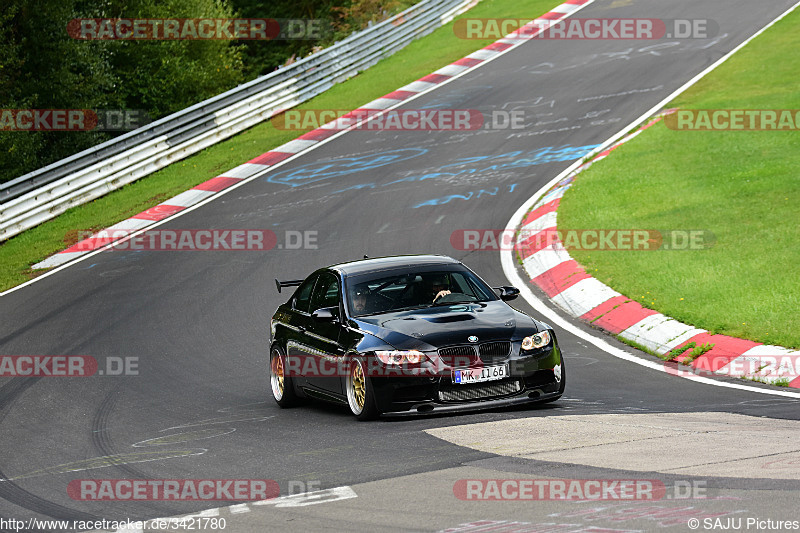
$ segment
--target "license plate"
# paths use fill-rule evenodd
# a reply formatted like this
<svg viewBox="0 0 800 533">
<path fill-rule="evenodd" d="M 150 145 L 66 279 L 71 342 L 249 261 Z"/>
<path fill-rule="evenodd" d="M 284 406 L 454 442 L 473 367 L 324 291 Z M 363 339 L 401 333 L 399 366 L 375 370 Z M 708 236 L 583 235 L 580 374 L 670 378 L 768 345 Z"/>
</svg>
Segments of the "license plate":
<svg viewBox="0 0 800 533">
<path fill-rule="evenodd" d="M 504 379 L 509 376 L 508 365 L 504 364 L 505 365 L 490 366 L 472 369 L 457 369 L 453 371 L 453 382 L 457 384 L 464 384 L 477 383 Z"/>
</svg>

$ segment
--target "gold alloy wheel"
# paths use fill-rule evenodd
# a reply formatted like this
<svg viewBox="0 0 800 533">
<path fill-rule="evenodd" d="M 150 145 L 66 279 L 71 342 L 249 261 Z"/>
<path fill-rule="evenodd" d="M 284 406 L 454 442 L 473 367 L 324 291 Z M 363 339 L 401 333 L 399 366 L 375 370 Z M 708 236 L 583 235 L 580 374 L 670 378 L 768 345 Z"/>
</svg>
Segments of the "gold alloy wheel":
<svg viewBox="0 0 800 533">
<path fill-rule="evenodd" d="M 354 361 L 351 373 L 351 383 L 355 401 L 359 410 L 363 410 L 365 402 L 365 388 L 366 386 L 364 374 L 362 366 L 359 361 Z"/>
<path fill-rule="evenodd" d="M 284 387 L 284 370 L 282 358 L 279 353 L 275 352 L 272 358 L 272 374 L 271 379 L 274 396 L 279 400 L 283 397 Z"/>
</svg>

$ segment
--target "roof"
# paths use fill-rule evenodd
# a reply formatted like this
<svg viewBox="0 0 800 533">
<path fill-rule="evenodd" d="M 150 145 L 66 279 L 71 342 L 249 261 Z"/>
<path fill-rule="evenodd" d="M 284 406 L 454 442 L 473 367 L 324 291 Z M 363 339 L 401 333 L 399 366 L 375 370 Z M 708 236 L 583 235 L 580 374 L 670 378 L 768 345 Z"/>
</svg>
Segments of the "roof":
<svg viewBox="0 0 800 533">
<path fill-rule="evenodd" d="M 450 257 L 442 255 L 405 255 L 403 256 L 396 256 L 364 259 L 330 266 L 329 268 L 337 270 L 346 275 L 354 275 L 398 268 L 417 266 L 454 265 L 460 264 L 460 262 Z"/>
</svg>

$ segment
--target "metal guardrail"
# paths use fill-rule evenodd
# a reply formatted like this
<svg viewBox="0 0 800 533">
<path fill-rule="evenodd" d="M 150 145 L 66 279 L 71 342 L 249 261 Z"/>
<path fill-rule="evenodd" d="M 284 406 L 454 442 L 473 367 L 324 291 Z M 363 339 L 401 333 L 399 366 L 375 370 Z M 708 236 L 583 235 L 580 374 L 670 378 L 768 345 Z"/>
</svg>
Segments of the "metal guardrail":
<svg viewBox="0 0 800 533">
<path fill-rule="evenodd" d="M 0 185 L 0 242 L 50 219 L 75 206 L 88 202 L 204 149 L 317 95 L 387 57 L 416 39 L 431 32 L 475 4 L 480 0 L 424 0 L 405 11 L 372 27 L 354 34 L 328 48 L 285 67 L 111 140 Z"/>
</svg>

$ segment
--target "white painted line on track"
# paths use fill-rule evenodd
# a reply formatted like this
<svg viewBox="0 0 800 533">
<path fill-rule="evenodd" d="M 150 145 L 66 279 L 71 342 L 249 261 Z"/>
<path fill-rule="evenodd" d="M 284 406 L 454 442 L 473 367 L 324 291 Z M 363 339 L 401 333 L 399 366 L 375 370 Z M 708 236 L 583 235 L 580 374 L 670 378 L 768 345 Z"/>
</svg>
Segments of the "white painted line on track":
<svg viewBox="0 0 800 533">
<path fill-rule="evenodd" d="M 540 189 L 517 210 L 507 224 L 504 231 L 514 233 L 524 216 L 547 191 L 583 164 L 583 160 L 603 151 L 634 128 L 655 114 L 671 101 L 730 58 L 735 53 L 800 6 L 799 1 L 786 11 L 668 96 L 581 159 L 576 161 Z M 517 271 L 514 261 L 514 250 L 502 250 L 500 254 L 503 271 L 510 283 L 519 288 L 523 297 L 535 310 L 559 327 L 584 340 L 613 356 L 651 369 L 670 374 L 662 363 L 640 357 L 611 345 L 603 338 L 586 332 L 575 326 L 551 309 L 530 290 L 529 283 L 522 279 Z M 683 375 L 677 377 L 709 385 L 775 396 L 794 398 L 800 398 L 800 393 L 767 389 L 740 384 L 721 381 L 699 376 Z"/>
</svg>

